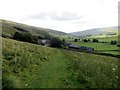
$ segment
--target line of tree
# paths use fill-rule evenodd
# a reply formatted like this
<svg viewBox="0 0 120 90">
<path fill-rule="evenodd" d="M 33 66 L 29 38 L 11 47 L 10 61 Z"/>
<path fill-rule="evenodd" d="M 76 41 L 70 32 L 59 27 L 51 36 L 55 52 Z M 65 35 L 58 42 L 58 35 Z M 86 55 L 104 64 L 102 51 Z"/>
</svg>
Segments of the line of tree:
<svg viewBox="0 0 120 90">
<path fill-rule="evenodd" d="M 92 40 L 88 39 L 83 39 L 84 42 L 90 42 Z"/>
<path fill-rule="evenodd" d="M 113 41 L 111 41 L 110 44 L 112 45 L 116 45 L 117 43 L 117 41 L 115 40 Z"/>
<path fill-rule="evenodd" d="M 80 41 L 80 38 L 76 38 L 75 37 L 74 42 L 76 42 Z"/>
<path fill-rule="evenodd" d="M 15 32 L 15 33 L 12 38 L 13 39 L 20 41 L 28 42 L 31 43 L 38 44 L 38 40 L 41 39 L 46 39 L 50 41 L 51 48 L 52 47 L 62 47 L 63 44 L 65 44 L 65 39 L 61 40 L 57 37 L 53 37 L 45 36 L 46 37 L 40 36 L 34 36 L 28 32 L 21 33 L 19 32 Z"/>
<path fill-rule="evenodd" d="M 33 36 L 33 35 L 27 32 L 23 33 L 15 32 L 15 33 L 12 38 L 13 39 L 17 40 L 31 43 L 35 43 L 36 45 L 38 38 L 37 36 Z"/>
<path fill-rule="evenodd" d="M 92 40 L 88 39 L 82 39 L 83 42 L 90 42 Z M 92 42 L 99 42 L 99 40 L 97 39 L 93 39 Z M 76 38 L 75 37 L 74 42 L 77 42 L 81 40 Z"/>
<path fill-rule="evenodd" d="M 93 39 L 93 42 L 99 42 L 98 39 Z"/>
</svg>

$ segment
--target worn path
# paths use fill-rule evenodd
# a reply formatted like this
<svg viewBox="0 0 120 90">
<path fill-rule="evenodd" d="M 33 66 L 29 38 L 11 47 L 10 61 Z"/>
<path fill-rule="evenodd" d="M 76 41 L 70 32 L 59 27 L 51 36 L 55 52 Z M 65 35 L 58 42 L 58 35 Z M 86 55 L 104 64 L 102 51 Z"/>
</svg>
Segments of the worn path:
<svg viewBox="0 0 120 90">
<path fill-rule="evenodd" d="M 43 62 L 43 63 L 38 70 L 39 71 L 35 74 L 37 74 L 36 79 L 34 79 L 31 86 L 29 87 L 42 88 L 52 88 L 67 87 L 67 85 L 64 80 L 65 79 L 69 78 L 68 77 L 68 73 L 69 74 L 67 70 L 68 64 L 68 59 L 67 61 L 63 54 L 61 50 L 57 49 L 56 49 L 55 53 L 57 54 L 53 56 L 51 56 L 52 59 L 45 62 Z"/>
</svg>

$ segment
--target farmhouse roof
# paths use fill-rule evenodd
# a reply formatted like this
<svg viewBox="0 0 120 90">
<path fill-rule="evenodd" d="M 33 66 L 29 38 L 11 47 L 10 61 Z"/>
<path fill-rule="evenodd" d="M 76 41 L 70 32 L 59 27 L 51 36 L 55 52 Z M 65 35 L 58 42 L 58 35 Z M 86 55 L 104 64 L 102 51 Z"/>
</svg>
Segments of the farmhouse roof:
<svg viewBox="0 0 120 90">
<path fill-rule="evenodd" d="M 74 45 L 70 44 L 72 45 L 68 45 L 68 47 L 75 48 L 80 48 L 80 46 Z"/>
</svg>

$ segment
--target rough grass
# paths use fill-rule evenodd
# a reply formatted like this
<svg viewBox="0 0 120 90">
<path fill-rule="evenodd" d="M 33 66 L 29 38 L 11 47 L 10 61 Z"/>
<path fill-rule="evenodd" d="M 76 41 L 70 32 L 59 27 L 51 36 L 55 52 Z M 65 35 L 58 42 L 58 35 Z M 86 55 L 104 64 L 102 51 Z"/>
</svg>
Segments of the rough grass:
<svg viewBox="0 0 120 90">
<path fill-rule="evenodd" d="M 33 69 L 33 72 L 37 67 L 41 65 L 42 62 L 49 60 L 49 57 L 47 57 L 53 55 L 53 53 L 49 51 L 51 51 L 51 49 L 50 48 L 40 47 L 42 46 L 34 45 L 32 44 L 19 42 L 12 40 L 3 39 L 3 75 L 5 75 L 9 73 L 12 73 L 9 75 L 17 77 L 18 75 L 20 80 L 21 79 L 25 79 L 23 78 L 28 79 L 24 77 L 27 77 L 31 75 L 28 75 L 33 73 L 31 73 Z M 24 80 L 22 80 L 23 83 Z M 23 77 L 22 75 L 23 73 Z"/>
<path fill-rule="evenodd" d="M 104 51 L 101 53 L 108 53 L 114 55 L 120 55 L 120 53 L 116 51 Z"/>
<path fill-rule="evenodd" d="M 66 57 L 69 58 L 69 59 L 71 63 L 69 69 L 70 71 L 71 69 L 71 76 L 73 79 L 74 80 L 78 82 L 79 83 L 77 87 L 89 88 L 93 87 L 91 88 L 108 88 L 112 87 L 117 88 L 118 86 L 118 59 L 109 57 L 102 56 L 96 55 L 90 55 L 86 53 L 79 53 L 71 51 L 68 54 L 68 51 L 66 51 L 64 52 Z M 73 54 L 74 52 L 74 56 Z"/>
<path fill-rule="evenodd" d="M 3 63 L 2 67 L 3 71 L 3 87 L 6 88 L 93 88 L 113 88 L 118 86 L 118 65 L 117 67 L 118 62 L 117 58 L 108 57 L 97 55 L 85 53 L 69 51 L 65 50 L 57 49 L 46 47 L 41 46 L 24 42 L 21 42 L 9 39 L 2 38 L 3 42 L 2 44 L 3 46 L 2 50 L 3 52 L 2 59 Z"/>
<path fill-rule="evenodd" d="M 4 88 L 8 87 L 11 88 L 15 87 L 19 87 L 26 88 L 24 87 L 31 88 L 50 88 L 64 87 L 68 87 L 65 83 L 64 85 L 64 80 L 61 80 L 67 77 L 68 73 L 66 67 L 67 69 L 67 65 L 65 65 L 69 62 L 64 58 L 64 56 L 61 50 L 47 47 L 39 46 L 41 45 L 36 45 L 24 42 L 21 42 L 13 40 L 3 38 L 3 76 L 3 86 Z"/>
</svg>

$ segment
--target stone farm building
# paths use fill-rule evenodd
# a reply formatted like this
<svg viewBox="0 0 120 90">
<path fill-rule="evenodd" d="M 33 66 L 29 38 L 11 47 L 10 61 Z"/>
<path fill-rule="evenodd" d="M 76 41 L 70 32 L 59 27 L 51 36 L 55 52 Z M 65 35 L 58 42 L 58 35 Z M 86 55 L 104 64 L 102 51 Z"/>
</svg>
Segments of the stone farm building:
<svg viewBox="0 0 120 90">
<path fill-rule="evenodd" d="M 79 46 L 71 44 L 66 44 L 66 45 L 69 49 L 81 51 L 92 52 L 94 51 L 94 48 L 92 48 L 84 46 Z"/>
<path fill-rule="evenodd" d="M 50 46 L 50 40 L 46 39 L 39 39 L 38 42 L 38 44 L 46 46 Z"/>
</svg>

